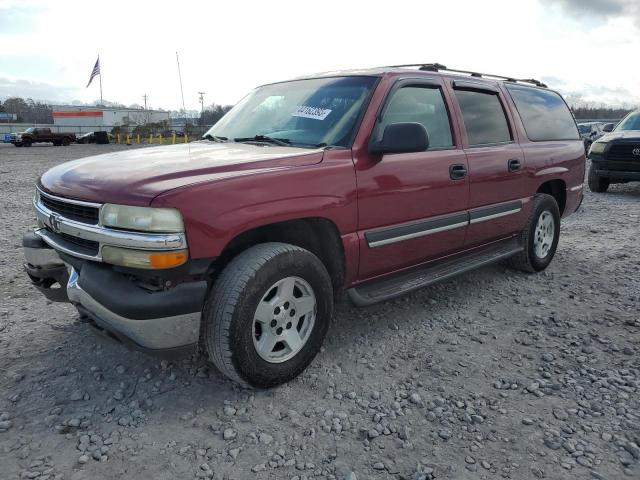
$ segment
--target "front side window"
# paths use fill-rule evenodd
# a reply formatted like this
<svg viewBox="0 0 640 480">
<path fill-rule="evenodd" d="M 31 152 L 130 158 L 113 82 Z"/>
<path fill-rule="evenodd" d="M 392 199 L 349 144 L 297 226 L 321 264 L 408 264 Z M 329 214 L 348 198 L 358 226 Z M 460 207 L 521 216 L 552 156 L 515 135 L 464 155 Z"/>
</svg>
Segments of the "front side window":
<svg viewBox="0 0 640 480">
<path fill-rule="evenodd" d="M 417 86 L 405 86 L 396 91 L 391 98 L 378 128 L 381 135 L 386 126 L 393 123 L 413 122 L 422 124 L 426 128 L 429 138 L 429 149 L 442 148 L 451 148 L 453 144 L 449 117 L 442 93 L 439 87 Z"/>
<path fill-rule="evenodd" d="M 376 77 L 356 76 L 319 78 L 278 83 L 259 87 L 243 99 L 206 133 L 205 137 L 209 136 L 227 139 L 231 141 L 238 139 L 249 139 L 258 136 L 266 136 L 278 139 L 295 146 L 321 146 L 330 145 L 350 147 L 359 118 L 377 81 Z"/>
<path fill-rule="evenodd" d="M 629 114 L 619 123 L 615 129 L 615 131 L 636 130 L 640 130 L 640 111 L 636 111 Z"/>
<path fill-rule="evenodd" d="M 560 95 L 550 90 L 519 85 L 507 84 L 507 88 L 515 104 L 524 126 L 528 139 L 534 141 L 574 140 L 580 138 L 573 115 Z M 591 133 L 590 125 L 586 125 L 588 129 L 585 133 Z"/>
<path fill-rule="evenodd" d="M 486 91 L 456 89 L 455 93 L 460 106 L 470 146 L 475 146 L 511 142 L 512 138 L 507 119 L 500 100 L 497 93 Z"/>
</svg>

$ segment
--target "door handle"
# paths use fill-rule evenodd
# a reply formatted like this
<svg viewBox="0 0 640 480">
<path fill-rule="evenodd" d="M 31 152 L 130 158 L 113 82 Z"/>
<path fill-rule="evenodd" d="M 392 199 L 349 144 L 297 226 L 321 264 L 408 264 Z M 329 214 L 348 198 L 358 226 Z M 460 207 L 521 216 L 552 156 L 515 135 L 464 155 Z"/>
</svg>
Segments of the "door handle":
<svg viewBox="0 0 640 480">
<path fill-rule="evenodd" d="M 449 168 L 449 172 L 451 180 L 459 180 L 465 178 L 467 174 L 467 169 L 465 165 L 463 164 L 452 164 Z"/>
<path fill-rule="evenodd" d="M 508 161 L 508 167 L 509 171 L 516 171 L 520 169 L 522 165 L 520 160 L 518 159 L 511 159 L 509 160 Z"/>
</svg>

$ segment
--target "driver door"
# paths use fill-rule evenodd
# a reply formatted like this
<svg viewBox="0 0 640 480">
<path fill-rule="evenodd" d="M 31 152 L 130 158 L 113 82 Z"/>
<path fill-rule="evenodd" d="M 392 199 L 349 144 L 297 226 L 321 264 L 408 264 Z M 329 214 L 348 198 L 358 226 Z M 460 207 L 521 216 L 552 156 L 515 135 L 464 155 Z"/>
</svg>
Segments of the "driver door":
<svg viewBox="0 0 640 480">
<path fill-rule="evenodd" d="M 354 152 L 358 187 L 360 258 L 359 280 L 363 280 L 442 257 L 461 249 L 464 244 L 467 223 L 468 194 L 467 161 L 459 139 L 459 129 L 452 121 L 447 103 L 447 92 L 443 89 L 439 79 L 404 79 L 396 82 L 389 92 L 372 133 L 373 138 L 379 138 L 387 124 L 403 122 L 417 122 L 426 127 L 429 137 L 429 148 L 425 151 L 410 153 L 373 154 L 365 149 Z"/>
</svg>

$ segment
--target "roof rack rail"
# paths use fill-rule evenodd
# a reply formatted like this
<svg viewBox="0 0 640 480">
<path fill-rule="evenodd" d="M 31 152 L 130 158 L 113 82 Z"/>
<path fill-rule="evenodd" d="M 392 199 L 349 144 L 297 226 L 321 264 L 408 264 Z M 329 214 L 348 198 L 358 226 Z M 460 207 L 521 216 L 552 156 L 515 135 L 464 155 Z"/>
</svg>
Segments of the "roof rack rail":
<svg viewBox="0 0 640 480">
<path fill-rule="evenodd" d="M 418 67 L 418 70 L 436 72 L 443 71 L 455 73 L 465 74 L 470 76 L 479 78 L 488 77 L 514 82 L 519 82 L 532 84 L 539 87 L 547 88 L 547 85 L 535 79 L 519 79 L 517 78 L 471 71 L 454 69 L 450 69 L 443 65 L 438 63 L 418 63 L 416 64 L 393 65 L 388 68 L 395 68 Z"/>
</svg>

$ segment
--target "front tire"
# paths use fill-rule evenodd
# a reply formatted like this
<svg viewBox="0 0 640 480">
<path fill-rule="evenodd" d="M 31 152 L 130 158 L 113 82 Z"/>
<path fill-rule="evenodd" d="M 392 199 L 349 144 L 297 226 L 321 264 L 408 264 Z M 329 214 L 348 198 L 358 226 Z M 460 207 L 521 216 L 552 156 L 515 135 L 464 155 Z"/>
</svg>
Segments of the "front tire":
<svg viewBox="0 0 640 480">
<path fill-rule="evenodd" d="M 554 197 L 547 194 L 536 194 L 533 201 L 531 212 L 526 225 L 520 236 L 520 242 L 523 247 L 523 251 L 509 260 L 514 268 L 527 272 L 534 273 L 544 270 L 551 262 L 555 254 L 559 240 L 560 228 L 560 215 L 558 205 Z"/>
<path fill-rule="evenodd" d="M 598 193 L 605 193 L 610 185 L 610 179 L 605 177 L 600 177 L 595 173 L 595 169 L 593 165 L 591 165 L 589 170 L 588 177 L 588 185 L 591 192 Z"/>
<path fill-rule="evenodd" d="M 283 243 L 266 243 L 254 246 L 241 253 L 230 262 L 217 279 L 208 297 L 203 310 L 203 340 L 210 359 L 225 376 L 245 386 L 268 388 L 284 383 L 296 377 L 307 367 L 319 351 L 327 331 L 333 311 L 333 288 L 329 274 L 320 260 L 310 252 L 299 247 Z"/>
</svg>

